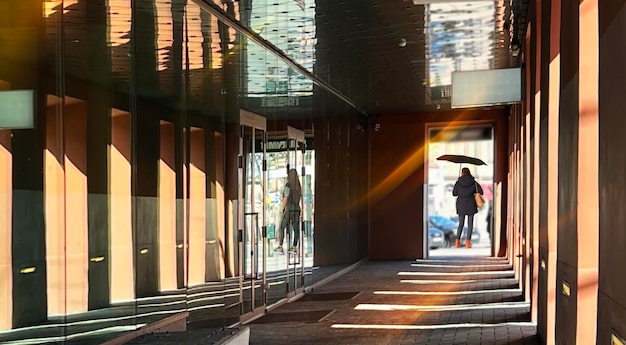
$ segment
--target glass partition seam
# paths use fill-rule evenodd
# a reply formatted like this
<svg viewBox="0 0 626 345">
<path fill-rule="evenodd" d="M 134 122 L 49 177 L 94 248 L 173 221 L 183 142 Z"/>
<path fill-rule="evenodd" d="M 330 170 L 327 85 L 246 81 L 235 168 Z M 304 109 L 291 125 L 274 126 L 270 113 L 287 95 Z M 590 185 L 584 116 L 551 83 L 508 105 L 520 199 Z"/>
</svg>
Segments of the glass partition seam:
<svg viewBox="0 0 626 345">
<path fill-rule="evenodd" d="M 61 21 L 57 23 L 59 32 L 56 36 L 57 39 L 55 43 L 58 47 L 58 53 L 55 66 L 57 77 L 57 88 L 60 98 L 60 102 L 58 102 L 56 112 L 57 116 L 57 130 L 56 137 L 61 147 L 59 149 L 61 157 L 65 157 L 66 153 L 65 120 L 65 93 L 66 89 L 65 70 L 65 11 L 61 11 L 60 15 Z M 64 318 L 64 326 L 61 333 L 65 340 L 68 335 L 67 322 L 67 302 L 68 298 L 67 293 L 67 287 L 68 283 L 67 272 L 64 268 L 64 283 L 63 290 L 66 296 L 64 296 L 64 308 L 63 312 Z M 67 180 L 66 182 L 67 174 L 63 174 L 63 189 L 62 207 L 64 211 L 67 204 Z M 67 243 L 66 234 L 67 223 L 66 221 L 67 213 L 63 211 L 61 226 L 62 224 L 63 235 L 62 237 L 63 243 Z M 59 159 L 61 171 L 65 172 L 65 159 Z M 68 264 L 66 251 L 63 255 L 63 265 L 65 269 Z"/>
<path fill-rule="evenodd" d="M 238 179 L 240 183 L 240 188 L 238 188 L 238 207 L 237 224 L 233 227 L 237 234 L 237 242 L 239 260 L 238 264 L 239 284 L 240 288 L 239 295 L 239 315 L 243 315 L 244 311 L 243 300 L 244 266 L 243 262 L 244 258 L 243 247 L 243 229 L 241 228 L 244 223 L 243 214 L 245 211 L 245 206 L 243 200 L 243 189 L 245 185 L 243 169 L 244 135 L 244 129 L 243 125 L 240 125 L 239 135 L 238 170 Z"/>
<path fill-rule="evenodd" d="M 133 243 L 137 242 L 136 234 L 137 214 L 137 176 L 138 172 L 137 161 L 137 135 L 138 131 L 137 116 L 137 102 L 136 98 L 137 92 L 137 60 L 136 55 L 137 33 L 137 21 L 138 0 L 131 0 L 131 16 L 130 39 L 129 49 L 130 57 L 130 70 L 129 93 L 130 131 L 130 147 L 131 187 L 131 209 L 132 239 Z M 133 324 L 137 324 L 136 318 L 138 305 L 138 301 L 136 298 L 134 302 Z M 134 286 L 138 287 L 136 265 L 133 274 Z M 135 247 L 132 251 L 136 251 Z M 136 263 L 136 259 L 132 260 Z"/>
</svg>

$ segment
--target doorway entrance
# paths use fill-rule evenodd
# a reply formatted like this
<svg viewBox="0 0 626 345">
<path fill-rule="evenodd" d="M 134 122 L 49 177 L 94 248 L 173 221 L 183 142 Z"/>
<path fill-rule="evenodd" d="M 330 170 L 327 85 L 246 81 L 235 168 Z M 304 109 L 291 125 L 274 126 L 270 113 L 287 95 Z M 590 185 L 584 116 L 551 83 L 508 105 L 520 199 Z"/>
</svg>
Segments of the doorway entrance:
<svg viewBox="0 0 626 345">
<path fill-rule="evenodd" d="M 268 253 L 268 305 L 273 305 L 304 292 L 306 276 L 310 274 L 312 268 L 313 254 L 313 243 L 312 224 L 314 169 L 313 152 L 306 140 L 304 131 L 288 126 L 286 130 L 273 132 L 268 134 L 267 150 L 268 170 L 268 191 L 267 206 L 268 228 L 267 244 L 271 249 Z M 297 184 L 299 199 L 297 206 L 293 205 L 284 212 L 283 210 L 286 186 L 293 183 Z M 290 174 L 297 179 L 297 182 L 289 179 Z"/>
<path fill-rule="evenodd" d="M 239 169 L 239 192 L 238 214 L 239 266 L 240 316 L 242 322 L 264 313 L 267 300 L 266 254 L 268 250 L 266 243 L 266 181 L 267 177 L 265 145 L 266 137 L 266 118 L 257 114 L 241 109 L 240 116 Z"/>
<path fill-rule="evenodd" d="M 457 256 L 490 256 L 491 252 L 494 196 L 494 187 L 493 180 L 495 163 L 494 158 L 494 138 L 492 125 L 476 125 L 478 126 L 451 127 L 429 127 L 428 132 L 429 137 L 427 159 L 428 163 L 427 178 L 424 212 L 427 216 L 426 225 L 426 238 L 428 257 Z M 483 190 L 485 203 L 473 217 L 473 227 L 471 235 L 468 239 L 469 226 L 467 216 L 460 235 L 461 248 L 454 248 L 458 233 L 457 229 L 460 221 L 456 207 L 457 196 L 453 196 L 453 190 L 462 168 L 468 168 L 471 174 Z M 462 164 L 436 159 L 443 155 L 460 155 L 477 158 L 484 161 L 486 165 Z M 469 238 L 471 245 L 471 250 L 464 245 Z"/>
</svg>

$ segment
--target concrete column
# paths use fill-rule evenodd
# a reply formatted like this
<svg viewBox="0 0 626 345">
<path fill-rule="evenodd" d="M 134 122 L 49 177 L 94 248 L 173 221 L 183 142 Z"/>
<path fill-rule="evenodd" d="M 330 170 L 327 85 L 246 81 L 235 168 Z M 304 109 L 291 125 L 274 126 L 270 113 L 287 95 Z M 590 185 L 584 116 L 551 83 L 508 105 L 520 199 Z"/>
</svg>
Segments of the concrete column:
<svg viewBox="0 0 626 345">
<path fill-rule="evenodd" d="M 12 327 L 12 260 L 11 251 L 12 235 L 11 231 L 12 225 L 12 205 L 11 201 L 12 189 L 12 173 L 11 130 L 0 130 L 0 329 L 8 329 Z"/>
<path fill-rule="evenodd" d="M 156 295 L 158 291 L 158 248 L 157 244 L 158 210 L 158 173 L 160 150 L 160 113 L 163 109 L 156 103 L 158 100 L 150 97 L 159 93 L 158 84 L 156 38 L 157 38 L 156 21 L 156 8 L 153 0 L 137 0 L 133 2 L 132 23 L 132 59 L 131 68 L 133 69 L 134 87 L 131 91 L 135 99 L 135 107 L 131 112 L 131 147 L 133 170 L 132 180 L 134 193 L 133 223 L 136 293 L 137 297 L 147 297 Z"/>
<path fill-rule="evenodd" d="M 177 286 L 176 277 L 176 185 L 174 130 L 175 128 L 173 123 L 162 121 L 160 128 L 160 145 L 159 178 L 159 191 L 158 195 L 159 205 L 159 225 L 158 229 L 159 257 L 159 291 L 175 290 Z"/>
<path fill-rule="evenodd" d="M 86 104 L 81 101 L 65 107 L 65 195 L 65 255 L 66 275 L 65 279 L 66 299 L 66 310 L 68 314 L 87 311 L 88 307 L 88 222 L 87 199 L 87 159 L 86 136 Z"/>
<path fill-rule="evenodd" d="M 533 141 L 533 169 L 532 173 L 533 177 L 532 190 L 533 188 L 532 210 L 533 215 L 532 218 L 532 268 L 531 305 L 531 319 L 534 323 L 538 321 L 538 315 L 539 303 L 538 299 L 539 281 L 541 266 L 540 241 L 540 212 L 541 208 L 540 199 L 540 195 L 541 191 L 540 186 L 541 179 L 540 175 L 541 153 L 541 112 L 540 108 L 541 96 L 541 91 L 537 91 L 535 98 L 534 118 Z"/>
<path fill-rule="evenodd" d="M 577 299 L 576 344 L 592 344 L 596 341 L 598 297 L 599 216 L 598 192 L 598 142 L 599 138 L 598 127 L 598 57 L 599 51 L 598 0 L 586 0 L 580 3 L 579 54 L 580 61 L 579 70 L 579 88 L 578 187 L 578 203 L 577 207 L 578 239 L 577 243 L 578 273 Z"/>
<path fill-rule="evenodd" d="M 626 139 L 626 122 L 624 118 L 625 99 L 623 90 L 626 86 L 626 70 L 623 65 L 626 55 L 623 44 L 616 44 L 626 39 L 626 4 L 622 1 L 598 1 L 599 32 L 598 89 L 599 134 L 598 167 L 599 201 L 599 272 L 598 295 L 597 344 L 610 344 L 613 338 L 623 340 L 614 342 L 615 344 L 624 343 L 626 338 L 626 278 L 622 259 L 626 243 L 626 220 L 624 216 L 624 205 L 626 205 L 626 181 L 622 172 L 626 171 L 625 149 Z"/>
<path fill-rule="evenodd" d="M 192 127 L 190 133 L 190 142 L 189 189 L 190 191 L 189 198 L 189 269 L 188 282 L 189 286 L 201 284 L 205 282 L 206 261 L 206 178 L 204 129 Z"/>
<path fill-rule="evenodd" d="M 35 130 L 14 131 L 11 145 L 13 154 L 12 238 L 13 276 L 13 327 L 19 327 L 28 326 L 45 321 L 47 316 L 46 251 L 43 190 L 43 155 L 40 134 Z M 40 117 L 39 122 L 45 131 L 45 125 Z"/>
<path fill-rule="evenodd" d="M 11 146 L 12 160 L 11 230 L 12 282 L 12 327 L 22 327 L 42 323 L 47 319 L 46 246 L 43 189 L 43 166 L 46 126 L 46 96 L 45 83 L 41 74 L 44 70 L 43 55 L 44 47 L 42 5 L 39 0 L 10 0 L 7 5 L 9 22 L 4 24 L 10 29 L 0 31 L 0 40 L 6 48 L 0 51 L 0 80 L 10 83 L 12 89 L 36 89 L 35 121 L 37 129 L 12 130 Z"/>
<path fill-rule="evenodd" d="M 12 164 L 11 141 L 11 130 L 0 130 L 0 236 L 0 329 L 10 329 L 12 326 L 12 258 L 11 252 L 12 236 L 11 227 L 12 229 Z M 4 81 L 0 81 L 0 91 L 6 90 L 10 90 L 10 83 Z"/>
<path fill-rule="evenodd" d="M 134 260 L 133 252 L 131 176 L 131 144 L 130 113 L 114 109 L 111 118 L 111 143 L 109 147 L 108 166 L 109 192 L 109 238 L 110 244 L 109 255 L 110 277 L 110 302 L 116 302 L 130 300 L 135 297 Z"/>
<path fill-rule="evenodd" d="M 85 2 L 86 15 L 89 20 L 86 30 L 87 39 L 85 44 L 88 61 L 90 83 L 87 92 L 87 119 L 86 128 L 87 134 L 86 143 L 87 155 L 86 160 L 88 197 L 88 250 L 89 258 L 88 265 L 89 288 L 88 293 L 89 309 L 99 309 L 109 306 L 110 290 L 110 245 L 109 178 L 108 169 L 109 147 L 111 140 L 111 124 L 112 102 L 111 90 L 113 82 L 112 77 L 111 52 L 109 48 L 108 35 L 109 23 L 107 15 L 107 0 L 94 0 Z"/>
<path fill-rule="evenodd" d="M 133 177 L 134 185 L 134 220 L 133 225 L 134 239 L 135 271 L 136 291 L 137 297 L 147 297 L 157 295 L 159 278 L 158 268 L 158 238 L 157 234 L 158 222 L 158 173 L 160 150 L 160 124 L 157 116 L 158 110 L 142 102 L 137 107 L 136 121 L 137 125 L 136 130 L 133 134 L 136 160 L 133 164 L 134 173 Z"/>
<path fill-rule="evenodd" d="M 48 315 L 62 315 L 66 313 L 66 296 L 65 279 L 66 275 L 65 252 L 65 185 L 62 131 L 59 127 L 62 122 L 58 119 L 63 115 L 57 113 L 63 99 L 50 95 L 48 98 L 46 124 L 46 146 L 44 160 L 45 171 L 44 176 L 45 180 L 44 184 L 45 214 L 46 229 L 47 275 Z"/>
<path fill-rule="evenodd" d="M 577 224 L 578 196 L 578 182 L 579 176 L 578 165 L 579 111 L 578 107 L 579 99 L 579 29 L 579 5 L 574 2 L 564 1 L 561 10 L 562 27 L 566 30 L 561 31 L 560 50 L 561 54 L 560 77 L 560 92 L 558 108 L 558 157 L 557 164 L 558 174 L 554 181 L 558 189 L 558 200 L 556 204 L 557 247 L 557 258 L 555 296 L 555 344 L 561 344 L 576 343 L 576 314 L 581 311 L 576 304 L 578 280 L 578 256 L 576 240 L 581 229 Z"/>
<path fill-rule="evenodd" d="M 560 92 L 560 73 L 561 67 L 560 60 L 560 42 L 561 12 L 560 0 L 553 0 L 551 9 L 552 19 L 550 23 L 550 32 L 558 34 L 550 36 L 550 56 L 548 72 L 548 95 L 547 106 L 548 110 L 547 121 L 547 172 L 546 176 L 547 192 L 547 240 L 545 261 L 546 269 L 546 305 L 545 310 L 546 319 L 542 326 L 545 331 L 545 341 L 547 345 L 555 343 L 556 296 L 557 292 L 557 255 L 558 225 L 558 181 L 559 171 L 558 167 L 559 157 L 559 114 Z"/>
<path fill-rule="evenodd" d="M 212 131 L 205 131 L 206 150 L 205 155 L 207 181 L 206 214 L 206 274 L 207 281 L 218 281 L 223 278 L 224 266 L 224 262 L 223 258 L 224 252 L 225 235 L 224 228 L 224 206 L 223 165 L 223 150 L 222 135 Z"/>
</svg>

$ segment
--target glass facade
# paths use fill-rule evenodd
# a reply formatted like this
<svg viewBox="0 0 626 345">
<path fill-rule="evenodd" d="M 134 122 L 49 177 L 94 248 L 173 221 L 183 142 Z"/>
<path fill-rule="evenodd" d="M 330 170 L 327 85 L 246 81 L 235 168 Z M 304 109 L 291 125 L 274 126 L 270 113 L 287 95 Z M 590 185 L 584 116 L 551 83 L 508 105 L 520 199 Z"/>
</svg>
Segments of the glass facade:
<svg viewBox="0 0 626 345">
<path fill-rule="evenodd" d="M 271 306 L 342 267 L 313 267 L 315 164 L 313 96 L 349 108 L 260 45 L 254 43 L 192 0 L 0 0 L 0 94 L 18 107 L 0 107 L 0 342 L 27 344 L 60 343 L 97 344 L 167 317 L 188 312 L 187 328 L 222 327 L 236 324 L 249 310 L 247 294 L 261 281 L 271 288 L 256 294 L 254 306 Z M 220 2 L 219 8 L 272 43 L 310 72 L 315 62 L 315 7 L 310 0 L 285 1 L 279 4 L 248 0 Z M 273 253 L 277 241 L 264 233 L 278 230 L 280 195 L 289 167 L 297 167 L 302 188 L 302 234 L 298 257 Z M 250 136 L 239 123 L 242 108 L 266 118 L 267 126 Z M 287 124 L 301 128 L 307 137 L 302 143 L 287 138 Z M 268 212 L 258 224 L 246 216 L 261 210 Z M 257 252 L 250 262 L 241 249 L 251 245 Z M 253 244 L 239 230 L 258 234 Z M 8 93 L 17 90 L 26 92 L 19 99 Z M 5 121 L 13 116 L 27 122 Z M 238 143 L 253 138 L 249 145 Z"/>
</svg>

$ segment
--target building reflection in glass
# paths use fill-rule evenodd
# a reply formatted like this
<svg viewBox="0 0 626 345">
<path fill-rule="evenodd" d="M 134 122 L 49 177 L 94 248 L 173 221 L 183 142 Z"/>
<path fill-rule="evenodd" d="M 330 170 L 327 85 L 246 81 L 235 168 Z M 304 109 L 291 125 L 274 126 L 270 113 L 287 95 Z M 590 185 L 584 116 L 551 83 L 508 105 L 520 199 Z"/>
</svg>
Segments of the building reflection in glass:
<svg viewBox="0 0 626 345">
<path fill-rule="evenodd" d="M 291 58 L 306 69 L 312 72 L 315 59 L 316 30 L 315 25 L 315 3 L 311 0 L 293 0 L 270 4 L 267 0 L 253 0 L 250 9 L 249 24 L 252 29 L 280 49 Z M 308 96 L 312 95 L 313 82 L 286 65 L 276 63 L 278 59 L 258 46 L 251 45 L 247 47 L 246 61 L 247 87 L 250 97 L 263 97 L 271 95 L 294 97 Z M 266 107 L 283 106 L 297 106 L 297 101 L 286 98 L 281 102 L 273 100 L 264 100 L 262 105 Z"/>
<path fill-rule="evenodd" d="M 426 19 L 428 24 L 429 84 L 431 88 L 431 101 L 443 100 L 449 97 L 449 87 L 451 83 L 451 75 L 453 71 L 481 70 L 494 68 L 494 40 L 496 28 L 496 3 L 488 1 L 478 1 L 474 2 L 452 3 L 434 3 L 426 6 Z"/>
</svg>

